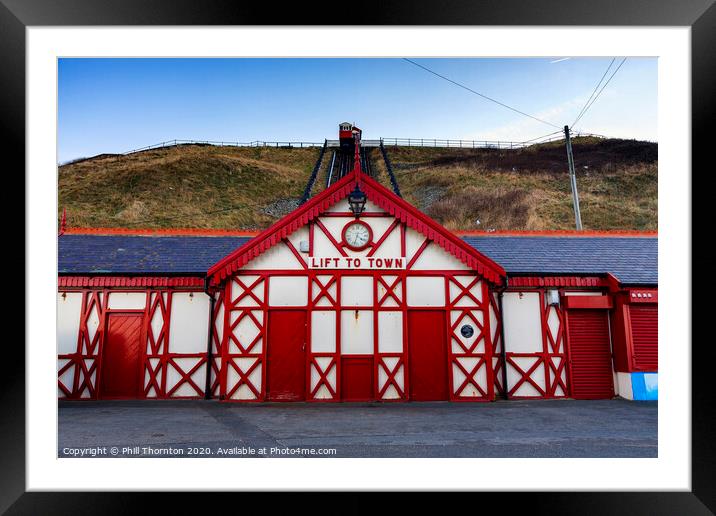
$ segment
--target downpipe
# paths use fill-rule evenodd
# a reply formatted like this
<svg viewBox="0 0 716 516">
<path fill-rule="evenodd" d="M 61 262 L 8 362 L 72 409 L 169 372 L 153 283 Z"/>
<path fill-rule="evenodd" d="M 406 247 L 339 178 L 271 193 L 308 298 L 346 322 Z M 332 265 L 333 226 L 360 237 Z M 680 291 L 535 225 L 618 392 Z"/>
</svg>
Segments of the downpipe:
<svg viewBox="0 0 716 516">
<path fill-rule="evenodd" d="M 209 278 L 204 278 L 204 293 L 209 296 L 210 301 L 209 320 L 208 338 L 207 347 L 207 358 L 206 371 L 205 386 L 204 399 L 207 400 L 211 399 L 211 376 L 213 355 L 212 350 L 213 346 L 212 345 L 214 334 L 214 327 L 213 320 L 215 304 L 215 297 L 209 293 Z"/>
<path fill-rule="evenodd" d="M 503 399 L 508 400 L 509 398 L 508 392 L 509 390 L 507 382 L 506 344 L 504 327 L 505 329 L 503 306 L 503 294 L 508 287 L 508 279 L 506 275 L 505 280 L 505 286 L 498 290 L 498 305 L 500 321 L 500 331 L 501 347 L 500 358 L 502 362 L 502 373 L 503 395 Z"/>
</svg>

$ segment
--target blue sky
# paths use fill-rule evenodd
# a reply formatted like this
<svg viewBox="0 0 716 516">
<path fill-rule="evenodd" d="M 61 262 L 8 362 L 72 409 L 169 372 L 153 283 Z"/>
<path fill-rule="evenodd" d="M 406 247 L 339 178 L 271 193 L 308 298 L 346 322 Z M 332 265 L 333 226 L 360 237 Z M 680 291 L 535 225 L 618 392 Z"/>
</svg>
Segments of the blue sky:
<svg viewBox="0 0 716 516">
<path fill-rule="evenodd" d="M 62 58 L 58 64 L 58 162 L 109 152 L 121 152 L 172 139 L 189 139 L 231 141 L 319 141 L 336 137 L 338 122 L 353 121 L 364 130 L 364 138 L 393 137 L 436 138 L 524 141 L 556 130 L 473 94 L 400 59 L 117 59 Z M 571 125 L 607 68 L 612 58 L 554 58 L 411 59 L 439 73 L 508 105 L 559 126 Z M 657 58 L 629 58 L 574 129 L 617 137 L 657 140 Z"/>
</svg>

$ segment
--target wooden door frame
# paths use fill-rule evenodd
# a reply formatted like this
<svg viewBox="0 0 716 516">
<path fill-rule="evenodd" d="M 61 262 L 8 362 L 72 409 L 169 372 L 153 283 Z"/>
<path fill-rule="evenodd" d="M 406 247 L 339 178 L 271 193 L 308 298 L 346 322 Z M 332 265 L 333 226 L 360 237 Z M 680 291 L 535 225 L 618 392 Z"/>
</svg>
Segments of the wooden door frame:
<svg viewBox="0 0 716 516">
<path fill-rule="evenodd" d="M 574 386 L 572 360 L 572 346 L 569 328 L 570 328 L 570 313 L 585 309 L 578 308 L 564 309 L 565 319 L 565 347 L 568 360 L 568 372 L 569 384 L 568 388 L 569 392 L 569 398 L 574 399 Z M 610 381 L 612 398 L 616 395 L 614 387 L 614 363 L 613 342 L 611 326 L 611 309 L 591 308 L 590 310 L 602 311 L 606 313 L 608 341 L 609 348 L 610 366 L 612 372 Z"/>
<path fill-rule="evenodd" d="M 265 401 L 281 403 L 284 401 L 270 400 L 269 379 L 268 368 L 269 370 L 269 347 L 271 340 L 271 314 L 277 312 L 304 312 L 303 349 L 302 349 L 304 356 L 304 391 L 302 400 L 286 400 L 286 402 L 304 402 L 309 400 L 310 392 L 310 354 L 308 348 L 308 330 L 310 311 L 304 307 L 272 307 L 266 310 L 266 340 L 264 348 L 264 365 L 262 373 L 263 377 L 262 385 L 263 397 Z"/>
<path fill-rule="evenodd" d="M 145 309 L 110 309 L 108 308 L 104 310 L 102 325 L 105 330 L 100 341 L 97 358 L 98 361 L 96 383 L 97 387 L 97 400 L 103 400 L 136 399 L 144 399 L 143 378 L 142 374 L 146 358 L 146 344 Z M 140 345 L 139 362 L 137 374 L 138 382 L 137 392 L 133 398 L 105 398 L 103 395 L 104 384 L 103 383 L 103 372 L 104 348 L 109 335 L 109 319 L 111 315 L 140 316 Z"/>
</svg>

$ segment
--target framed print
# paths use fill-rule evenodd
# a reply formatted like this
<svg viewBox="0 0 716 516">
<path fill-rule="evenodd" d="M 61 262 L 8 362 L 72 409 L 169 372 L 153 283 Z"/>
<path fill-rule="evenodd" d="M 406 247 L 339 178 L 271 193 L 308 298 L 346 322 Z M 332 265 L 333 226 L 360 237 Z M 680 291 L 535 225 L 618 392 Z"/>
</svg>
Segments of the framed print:
<svg viewBox="0 0 716 516">
<path fill-rule="evenodd" d="M 716 11 L 711 2 L 541 2 L 538 10 L 515 2 L 455 3 L 443 8 L 394 2 L 360 6 L 350 24 L 336 24 L 312 10 L 195 2 L 2 2 L 4 147 L 26 174 L 25 347 L 7 346 L 2 505 L 11 514 L 121 511 L 142 507 L 144 499 L 128 493 L 98 494 L 90 491 L 541 491 L 516 498 L 542 511 L 572 513 L 587 505 L 601 511 L 664 514 L 713 511 L 709 368 L 714 353 L 692 336 L 709 305 L 697 302 L 691 258 L 709 205 L 691 199 L 692 170 L 705 158 L 715 79 L 712 56 Z"/>
</svg>

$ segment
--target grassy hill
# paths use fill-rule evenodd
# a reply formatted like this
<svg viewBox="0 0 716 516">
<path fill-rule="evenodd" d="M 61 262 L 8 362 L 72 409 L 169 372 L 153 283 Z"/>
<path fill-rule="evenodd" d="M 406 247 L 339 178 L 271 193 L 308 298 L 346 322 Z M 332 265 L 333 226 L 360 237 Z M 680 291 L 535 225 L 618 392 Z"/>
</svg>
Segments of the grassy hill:
<svg viewBox="0 0 716 516">
<path fill-rule="evenodd" d="M 59 167 L 59 211 L 67 207 L 69 227 L 194 228 L 263 229 L 296 206 L 320 151 L 316 148 L 297 149 L 216 147 L 203 145 L 182 145 L 121 156 L 103 155 Z M 387 147 L 403 197 L 451 229 L 572 229 L 574 225 L 564 143 L 556 142 L 515 150 L 481 149 L 450 149 Z M 576 138 L 573 144 L 584 227 L 588 229 L 629 229 L 652 230 L 657 229 L 657 144 L 630 140 Z M 377 149 L 371 153 L 378 180 L 389 186 L 385 166 Z M 320 191 L 325 180 L 324 173 L 331 156 L 328 152 L 312 194 Z"/>
</svg>

